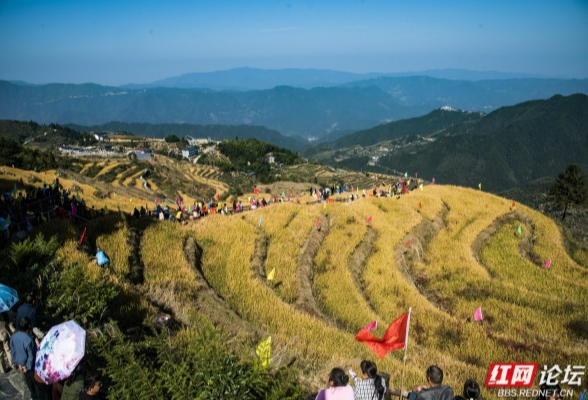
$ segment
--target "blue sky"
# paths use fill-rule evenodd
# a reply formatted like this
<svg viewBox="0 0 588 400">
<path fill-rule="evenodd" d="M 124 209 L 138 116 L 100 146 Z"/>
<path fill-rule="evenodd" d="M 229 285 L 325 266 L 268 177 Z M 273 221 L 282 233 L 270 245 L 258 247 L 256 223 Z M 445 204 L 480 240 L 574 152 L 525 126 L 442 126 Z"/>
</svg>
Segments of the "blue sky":
<svg viewBox="0 0 588 400">
<path fill-rule="evenodd" d="M 420 0 L 301 1 L 145 0 L 0 0 L 0 79 L 25 81 L 33 83 L 76 83 L 93 82 L 106 85 L 144 83 L 192 72 L 206 72 L 247 66 L 266 69 L 291 68 L 313 68 L 357 72 L 401 72 L 451 68 L 537 74 L 562 77 L 588 78 L 588 0 L 450 0 L 446 1 Z"/>
</svg>

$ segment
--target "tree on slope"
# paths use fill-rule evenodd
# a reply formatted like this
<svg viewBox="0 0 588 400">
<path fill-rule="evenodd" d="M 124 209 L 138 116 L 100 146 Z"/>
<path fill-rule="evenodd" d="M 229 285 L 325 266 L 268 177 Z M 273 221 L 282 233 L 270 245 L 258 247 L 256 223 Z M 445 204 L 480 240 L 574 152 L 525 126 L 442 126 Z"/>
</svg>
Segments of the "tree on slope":
<svg viewBox="0 0 588 400">
<path fill-rule="evenodd" d="M 580 206 L 585 206 L 588 202 L 588 184 L 585 175 L 578 164 L 571 164 L 563 171 L 559 175 L 552 186 L 550 193 L 553 197 L 555 203 L 559 206 L 564 208 L 563 213 L 562 220 L 564 220 L 566 216 L 568 208 L 573 205 Z"/>
</svg>

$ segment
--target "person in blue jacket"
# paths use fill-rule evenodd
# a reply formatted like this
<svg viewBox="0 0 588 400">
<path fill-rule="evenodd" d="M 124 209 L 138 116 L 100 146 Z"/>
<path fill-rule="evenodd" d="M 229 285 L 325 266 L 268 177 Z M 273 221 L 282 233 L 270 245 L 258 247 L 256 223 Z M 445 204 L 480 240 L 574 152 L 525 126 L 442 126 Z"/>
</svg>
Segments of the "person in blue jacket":
<svg viewBox="0 0 588 400">
<path fill-rule="evenodd" d="M 110 263 L 110 261 L 101 248 L 98 247 L 97 249 L 96 258 L 97 262 L 100 267 L 102 267 L 105 265 Z"/>
</svg>

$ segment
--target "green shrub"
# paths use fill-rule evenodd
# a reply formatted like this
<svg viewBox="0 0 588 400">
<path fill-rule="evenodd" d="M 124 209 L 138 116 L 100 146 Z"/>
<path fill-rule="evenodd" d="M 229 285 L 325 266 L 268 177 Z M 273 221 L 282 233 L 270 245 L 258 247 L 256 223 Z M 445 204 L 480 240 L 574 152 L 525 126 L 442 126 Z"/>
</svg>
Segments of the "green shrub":
<svg viewBox="0 0 588 400">
<path fill-rule="evenodd" d="M 109 399 L 131 400 L 138 399 L 165 399 L 163 387 L 158 381 L 156 375 L 157 368 L 153 364 L 156 358 L 148 355 L 150 344 L 143 341 L 137 342 L 131 342 L 125 339 L 124 335 L 114 327 L 107 327 L 108 335 L 100 336 L 95 340 L 90 342 L 90 349 L 96 352 L 103 361 L 103 366 L 102 370 Z"/>
<path fill-rule="evenodd" d="M 96 343 L 96 348 L 106 362 L 103 371 L 108 380 L 108 397 L 112 399 L 124 399 L 163 398 L 172 400 L 189 399 L 268 399 L 283 400 L 304 398 L 305 393 L 298 383 L 291 369 L 283 368 L 272 374 L 265 370 L 255 367 L 253 362 L 243 362 L 228 349 L 224 335 L 210 325 L 203 325 L 196 329 L 182 329 L 174 336 L 162 331 L 146 336 L 140 341 L 129 342 L 117 329 L 110 329 L 110 334 L 99 338 Z"/>
<path fill-rule="evenodd" d="M 73 319 L 86 326 L 98 326 L 108 308 L 108 303 L 118 295 L 118 289 L 107 277 L 108 272 L 101 269 L 98 274 L 92 276 L 88 273 L 87 266 L 77 264 L 73 264 L 62 268 L 58 278 L 49 281 L 49 295 L 46 300 L 48 309 L 54 317 L 61 317 L 65 320 Z"/>
<path fill-rule="evenodd" d="M 5 284 L 17 290 L 22 299 L 27 293 L 34 293 L 41 302 L 44 297 L 44 294 L 48 292 L 47 282 L 55 276 L 58 269 L 58 263 L 55 259 L 55 254 L 60 244 L 55 236 L 46 241 L 42 234 L 39 234 L 33 238 L 30 237 L 19 243 L 14 243 L 6 249 L 0 255 L 0 281 Z"/>
</svg>

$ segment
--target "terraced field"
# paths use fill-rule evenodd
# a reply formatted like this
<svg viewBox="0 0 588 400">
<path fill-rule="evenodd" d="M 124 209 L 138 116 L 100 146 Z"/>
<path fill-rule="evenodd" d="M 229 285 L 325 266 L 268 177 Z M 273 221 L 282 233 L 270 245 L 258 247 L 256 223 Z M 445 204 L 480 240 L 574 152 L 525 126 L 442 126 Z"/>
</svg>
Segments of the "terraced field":
<svg viewBox="0 0 588 400">
<path fill-rule="evenodd" d="M 25 185 L 42 187 L 43 183 L 52 184 L 57 177 L 65 189 L 70 189 L 77 198 L 85 200 L 89 207 L 115 209 L 119 208 L 130 213 L 135 207 L 147 204 L 154 208 L 153 202 L 156 197 L 162 200 L 169 199 L 170 205 L 180 195 L 186 203 L 191 204 L 213 195 L 227 193 L 229 189 L 227 185 L 219 180 L 221 173 L 218 169 L 207 166 L 194 167 L 164 156 L 158 156 L 155 160 L 135 165 L 125 158 L 119 158 L 115 160 L 85 160 L 85 164 L 78 173 L 67 171 L 49 171 L 43 172 L 25 171 L 3 166 L 3 170 L 10 179 L 16 178 L 17 183 L 22 178 Z M 145 188 L 142 178 L 150 185 Z M 145 170 L 151 171 L 143 177 Z"/>
<path fill-rule="evenodd" d="M 458 389 L 470 377 L 484 383 L 490 362 L 535 362 L 541 365 L 588 365 L 588 266 L 575 263 L 565 251 L 557 225 L 540 213 L 520 205 L 512 206 L 512 201 L 476 190 L 451 186 L 431 185 L 398 198 L 362 198 L 358 200 L 316 204 L 301 196 L 300 204 L 289 202 L 230 216 L 213 215 L 186 225 L 152 221 L 136 226 L 114 221 L 116 229 L 95 230 L 93 240 L 105 249 L 114 259 L 113 278 L 123 280 L 134 274 L 140 277 L 135 280 L 144 294 L 127 303 L 130 310 L 145 310 L 155 304 L 170 311 L 176 319 L 189 327 L 204 316 L 233 334 L 237 340 L 251 344 L 252 353 L 257 340 L 272 335 L 273 364 L 285 364 L 295 360 L 305 373 L 300 379 L 315 390 L 323 386 L 323 376 L 334 366 L 357 369 L 360 359 L 376 359 L 379 369 L 391 374 L 391 386 L 401 387 L 402 352 L 392 352 L 380 361 L 366 346 L 353 340 L 359 329 L 376 319 L 379 323 L 375 336 L 381 336 L 391 321 L 413 307 L 404 389 L 422 382 L 425 368 L 434 363 L 444 368 L 447 383 Z M 59 254 L 70 261 L 86 260 L 90 273 L 95 268 L 75 245 L 75 235 Z M 484 321 L 474 323 L 471 316 L 477 307 L 483 308 Z M 302 196 L 309 184 L 299 186 L 284 184 Z M 195 167 L 189 175 L 214 174 Z M 86 194 L 92 187 L 76 181 Z M 485 398 L 495 398 L 495 393 L 484 389 Z M 39 179 L 50 180 L 52 175 L 37 174 Z M 275 278 L 269 282 L 266 275 L 275 270 Z M 551 260 L 551 268 L 544 268 L 545 260 Z"/>
<path fill-rule="evenodd" d="M 309 205 L 283 203 L 234 216 L 211 216 L 184 227 L 166 222 L 148 227 L 140 244 L 146 284 L 154 297 L 169 305 L 181 320 L 190 323 L 189 313 L 202 313 L 236 334 L 257 339 L 271 334 L 277 363 L 296 359 L 302 367 L 312 372 L 303 377 L 313 387 L 321 387 L 323 374 L 335 365 L 355 368 L 362 358 L 377 358 L 362 344 L 354 341 L 355 333 L 374 319 L 380 323 L 376 334 L 381 336 L 389 323 L 412 306 L 413 312 L 405 382 L 405 388 L 422 381 L 423 371 L 433 362 L 446 370 L 448 383 L 457 388 L 469 377 L 484 382 L 489 363 L 530 361 L 548 365 L 585 365 L 588 361 L 588 339 L 585 328 L 588 317 L 588 269 L 571 261 L 563 248 L 557 226 L 541 214 L 519 205 L 513 211 L 509 200 L 469 189 L 435 185 L 399 198 L 367 198 L 352 202 Z M 391 385 L 401 386 L 402 352 L 394 352 L 377 362 L 380 369 L 391 373 Z M 484 322 L 472 322 L 473 311 L 482 306 Z M 265 277 L 275 268 L 275 279 L 269 282 Z M 542 268 L 546 259 L 552 259 L 551 268 Z M 517 234 L 517 226 L 522 225 L 522 237 Z"/>
</svg>

